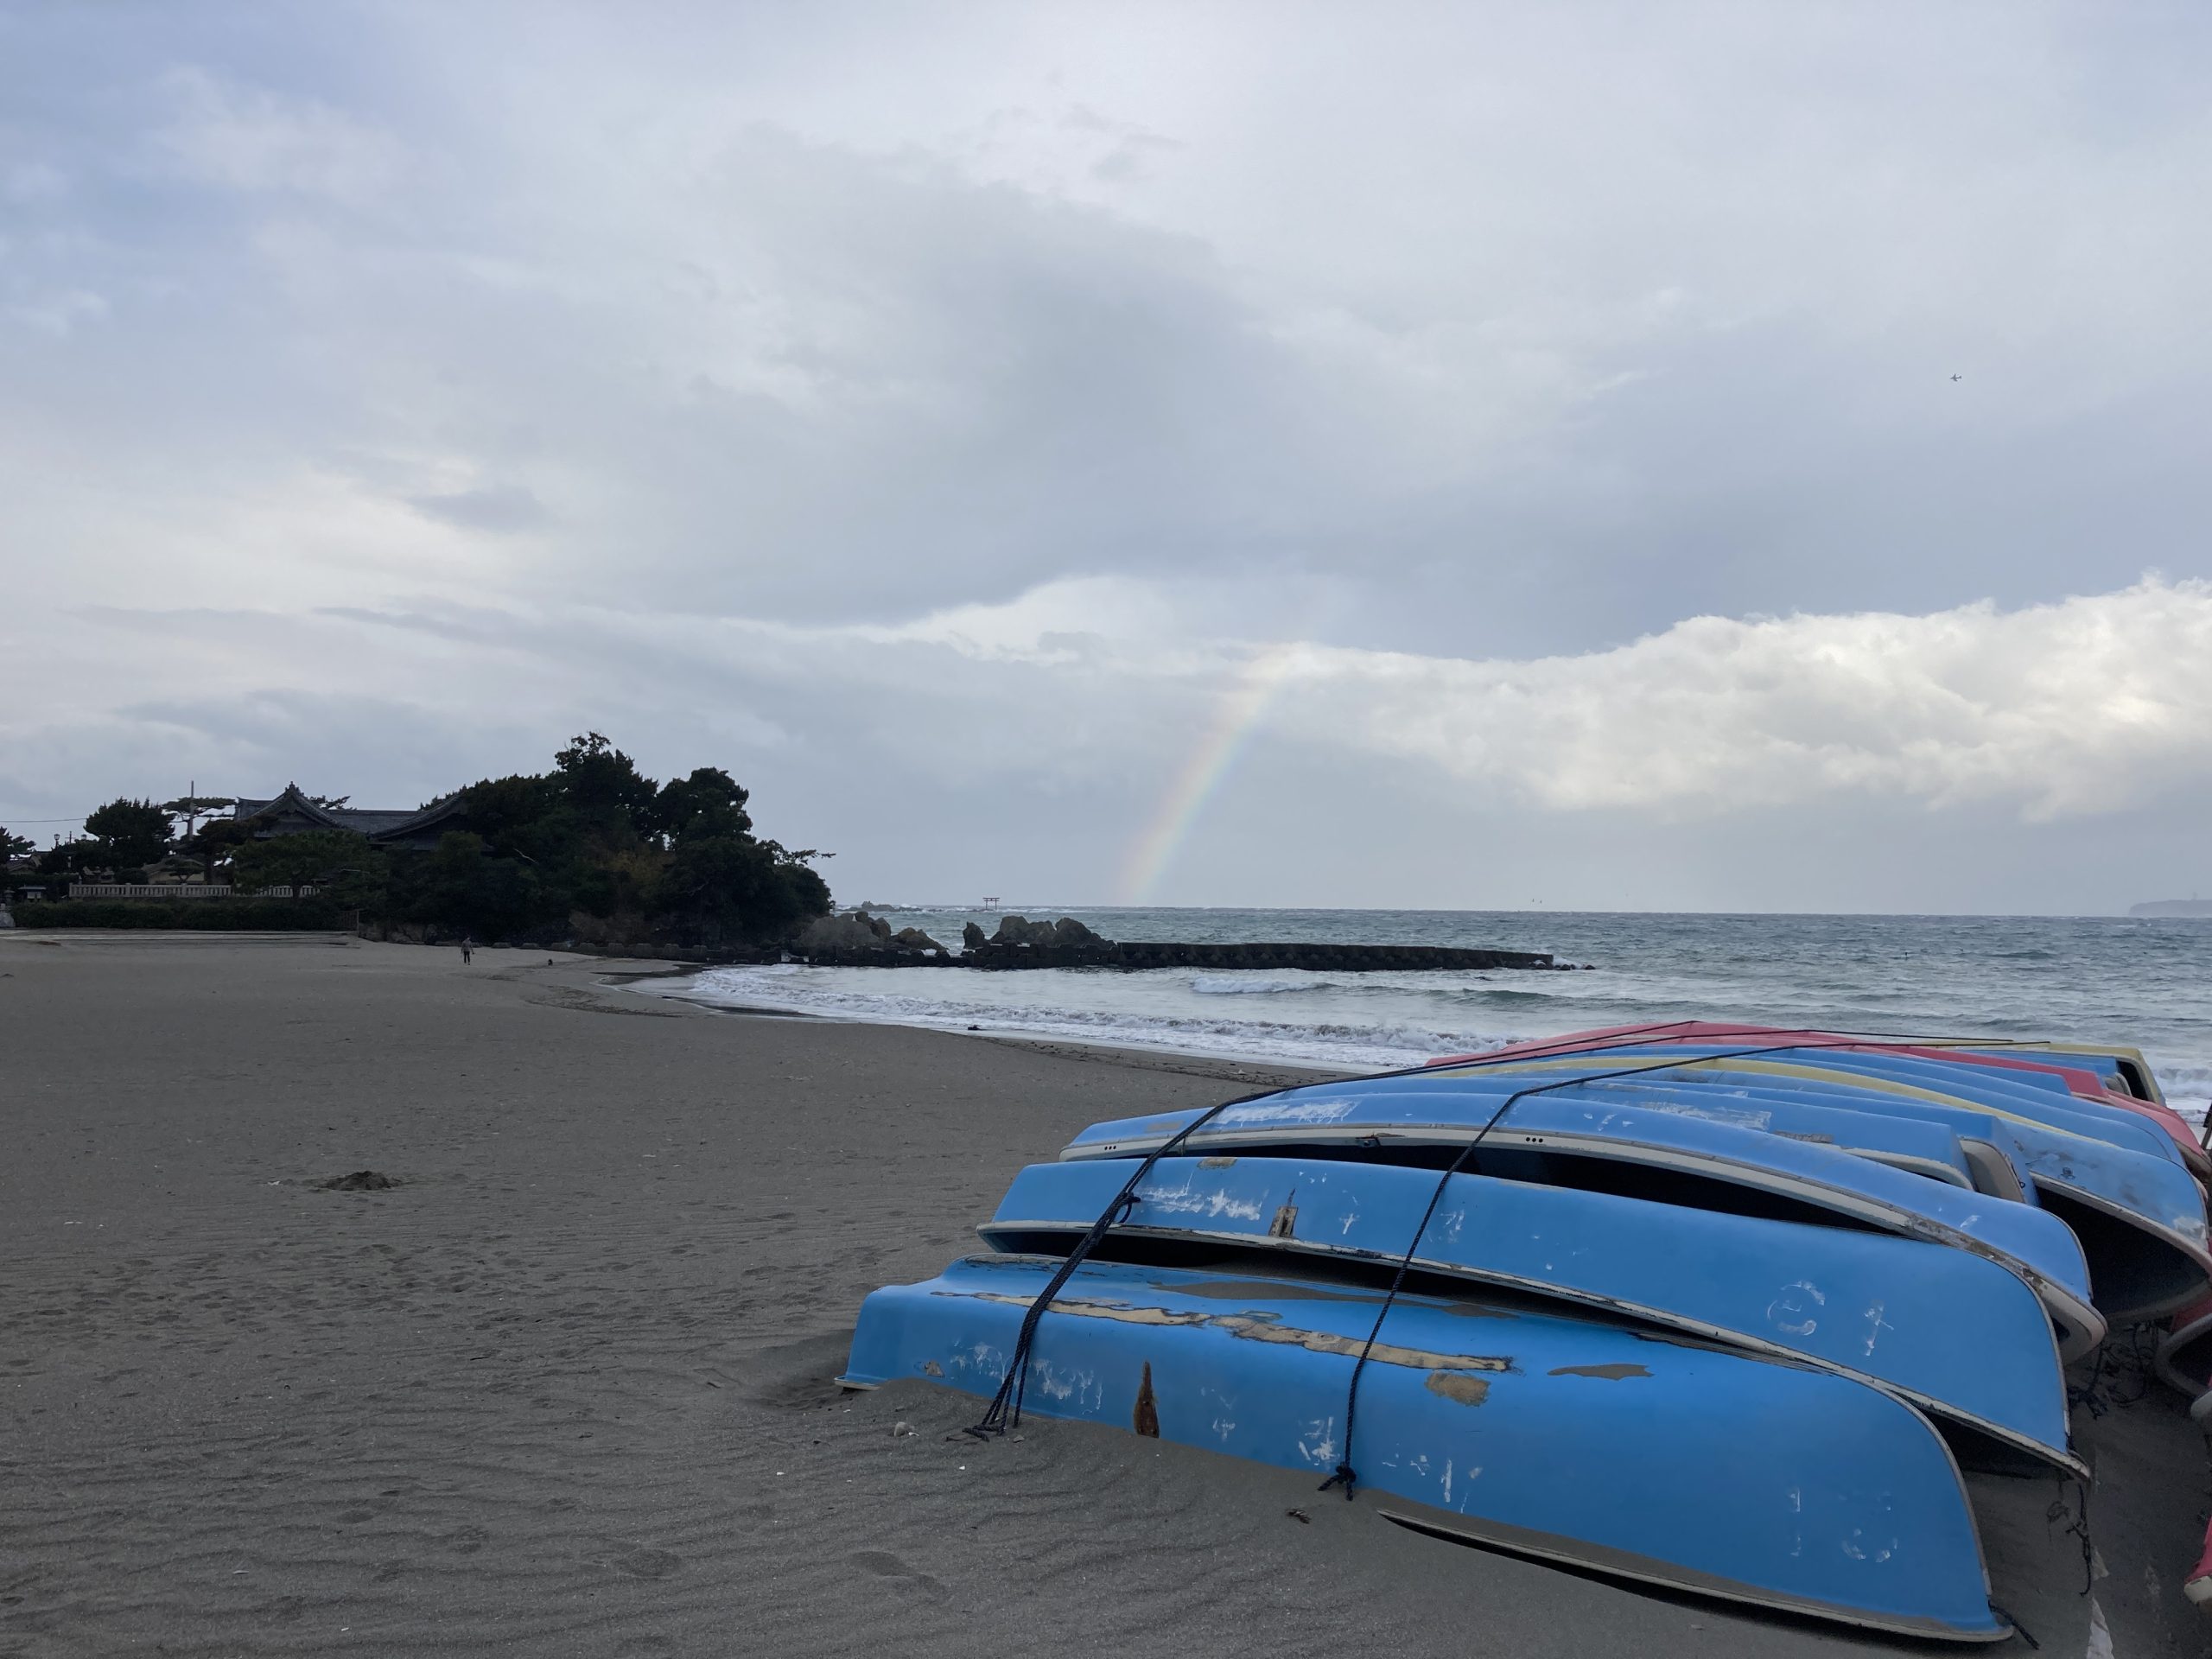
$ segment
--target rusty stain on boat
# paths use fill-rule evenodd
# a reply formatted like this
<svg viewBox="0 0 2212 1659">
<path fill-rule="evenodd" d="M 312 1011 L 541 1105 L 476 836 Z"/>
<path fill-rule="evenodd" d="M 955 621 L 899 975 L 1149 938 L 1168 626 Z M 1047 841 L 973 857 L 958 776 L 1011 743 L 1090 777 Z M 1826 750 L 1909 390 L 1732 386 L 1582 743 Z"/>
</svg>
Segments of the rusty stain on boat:
<svg viewBox="0 0 2212 1659">
<path fill-rule="evenodd" d="M 1443 1397 L 1470 1407 L 1480 1406 L 1485 1401 L 1490 1385 L 1488 1379 L 1458 1370 L 1437 1370 L 1430 1372 L 1425 1384 L 1428 1390 Z"/>
<path fill-rule="evenodd" d="M 1333 1301 L 1379 1306 L 1383 1299 L 1380 1292 L 1347 1291 L 1293 1281 L 1270 1281 L 1265 1288 L 1271 1298 Z M 1154 1287 L 1178 1294 L 1217 1299 L 1249 1300 L 1255 1289 L 1252 1281 L 1225 1279 L 1182 1281 L 1171 1284 L 1154 1281 Z"/>
<path fill-rule="evenodd" d="M 1139 1436 L 1158 1439 L 1160 1433 L 1151 1366 L 1147 1360 L 1144 1364 L 1140 1386 L 1136 1395 L 1133 1412 L 1133 1430 Z"/>
<path fill-rule="evenodd" d="M 1279 1325 L 1278 1316 L 1262 1310 L 1220 1314 L 1065 1297 L 1053 1300 L 1050 1310 L 1055 1313 L 1145 1325 L 1217 1329 L 1239 1338 L 1301 1347 L 1313 1351 L 1357 1358 L 1367 1345 L 1357 1338 Z M 1377 1341 L 1366 1351 L 1372 1362 L 1427 1370 L 1507 1372 L 1513 1369 L 1510 1357 L 1457 1355 L 1416 1349 Z M 987 1292 L 933 1292 L 1025 1308 L 1029 1307 L 1034 1299 Z"/>
<path fill-rule="evenodd" d="M 1606 1380 L 1621 1380 L 1630 1377 L 1649 1377 L 1653 1374 L 1642 1364 L 1622 1363 L 1554 1368 L 1548 1374 L 1554 1376 L 1587 1376 Z"/>
<path fill-rule="evenodd" d="M 1212 1169 L 1232 1167 L 1238 1160 L 1235 1156 L 1213 1156 L 1199 1160 L 1199 1168 Z"/>
<path fill-rule="evenodd" d="M 939 1363 L 933 1359 L 925 1359 L 922 1363 L 921 1369 L 924 1374 L 932 1376 L 940 1377 L 944 1374 Z"/>
</svg>

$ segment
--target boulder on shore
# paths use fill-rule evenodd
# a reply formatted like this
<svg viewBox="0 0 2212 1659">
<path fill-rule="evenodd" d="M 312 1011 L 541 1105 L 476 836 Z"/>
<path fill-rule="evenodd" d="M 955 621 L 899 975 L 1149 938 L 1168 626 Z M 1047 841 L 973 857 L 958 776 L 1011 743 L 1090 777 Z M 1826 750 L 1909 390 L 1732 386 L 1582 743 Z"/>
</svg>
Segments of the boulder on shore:
<svg viewBox="0 0 2212 1659">
<path fill-rule="evenodd" d="M 987 943 L 987 937 L 978 925 L 971 921 L 964 925 L 963 931 L 963 948 L 969 951 L 983 947 Z"/>
<path fill-rule="evenodd" d="M 907 927 L 894 933 L 887 922 L 862 910 L 816 918 L 802 931 L 791 944 L 791 951 L 807 960 L 831 964 L 905 966 L 924 960 L 950 961 L 950 955 L 942 944 L 919 928 Z"/>
<path fill-rule="evenodd" d="M 892 934 L 887 924 L 868 915 L 864 910 L 847 914 L 820 917 L 810 923 L 794 940 L 794 949 L 804 954 L 829 951 L 845 951 L 883 949 L 890 944 Z"/>
<path fill-rule="evenodd" d="M 1074 918 L 1064 916 L 1056 922 L 1032 921 L 1020 914 L 1002 915 L 997 931 L 988 943 L 998 946 L 1058 947 L 1102 946 L 1112 943 Z"/>
</svg>

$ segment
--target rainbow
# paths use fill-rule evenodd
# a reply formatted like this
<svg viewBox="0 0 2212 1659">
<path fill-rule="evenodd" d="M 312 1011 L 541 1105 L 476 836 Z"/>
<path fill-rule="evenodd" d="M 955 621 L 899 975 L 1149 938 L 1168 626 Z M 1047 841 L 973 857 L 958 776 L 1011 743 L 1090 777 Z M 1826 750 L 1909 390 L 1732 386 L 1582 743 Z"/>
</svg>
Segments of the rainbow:
<svg viewBox="0 0 2212 1659">
<path fill-rule="evenodd" d="M 1120 886 L 1125 905 L 1147 903 L 1162 874 L 1188 836 L 1201 812 L 1230 775 L 1283 683 L 1299 648 L 1277 645 L 1262 650 L 1249 661 L 1222 696 L 1213 719 L 1206 726 L 1126 856 Z"/>
</svg>

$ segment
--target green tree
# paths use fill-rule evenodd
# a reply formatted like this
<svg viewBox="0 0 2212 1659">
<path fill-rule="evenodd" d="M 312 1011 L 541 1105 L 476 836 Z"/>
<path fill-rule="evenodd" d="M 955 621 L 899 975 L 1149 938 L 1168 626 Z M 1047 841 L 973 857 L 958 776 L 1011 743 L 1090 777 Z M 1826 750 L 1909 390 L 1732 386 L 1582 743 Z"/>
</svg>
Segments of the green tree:
<svg viewBox="0 0 2212 1659">
<path fill-rule="evenodd" d="M 246 822 L 233 818 L 213 818 L 181 842 L 182 849 L 202 858 L 212 878 L 217 865 L 227 861 L 238 847 L 253 842 L 252 831 Z"/>
<path fill-rule="evenodd" d="M 346 830 L 318 830 L 245 842 L 236 846 L 232 857 L 234 884 L 253 893 L 273 886 L 333 885 L 345 872 L 380 889 L 385 874 L 385 855 L 362 836 Z"/>
<path fill-rule="evenodd" d="M 17 859 L 29 857 L 35 850 L 35 844 L 30 838 L 12 833 L 0 826 L 0 868 Z"/>
<path fill-rule="evenodd" d="M 726 771 L 705 766 L 661 788 L 602 734 L 587 732 L 560 750 L 547 773 L 482 779 L 464 792 L 464 823 L 429 849 L 391 849 L 378 913 L 396 919 L 468 931 L 485 939 L 561 937 L 578 912 L 617 924 L 614 932 L 713 942 L 777 939 L 830 905 L 827 886 L 807 864 L 817 854 L 788 851 L 753 835 L 747 793 Z"/>
<path fill-rule="evenodd" d="M 671 779 L 661 788 L 652 808 L 652 829 L 675 844 L 703 838 L 743 839 L 751 833 L 752 821 L 746 809 L 749 793 L 721 768 L 702 766 L 683 779 Z"/>
<path fill-rule="evenodd" d="M 448 831 L 428 855 L 416 855 L 409 875 L 408 906 L 414 919 L 465 928 L 486 938 L 505 938 L 542 921 L 543 908 L 540 881 L 526 865 L 490 855 L 485 838 L 469 831 Z"/>
<path fill-rule="evenodd" d="M 739 938 L 764 944 L 789 935 L 801 921 L 830 909 L 828 886 L 816 872 L 772 843 L 737 836 L 706 836 L 685 840 L 674 849 L 653 893 L 655 910 L 683 932 L 710 944 Z"/>
<path fill-rule="evenodd" d="M 105 868 L 109 863 L 101 843 L 82 838 L 61 843 L 40 854 L 37 867 L 41 874 L 49 875 L 68 874 L 96 867 Z"/>
<path fill-rule="evenodd" d="M 635 834 L 649 822 L 658 791 L 652 780 L 639 772 L 633 761 L 601 734 L 592 732 L 576 737 L 556 755 L 556 779 L 563 795 L 588 827 L 596 831 Z"/>
<path fill-rule="evenodd" d="M 88 815 L 84 823 L 85 836 L 99 842 L 104 861 L 115 866 L 141 866 L 158 861 L 168 847 L 173 825 L 169 814 L 148 800 L 135 800 L 124 798 L 109 803 Z"/>
</svg>

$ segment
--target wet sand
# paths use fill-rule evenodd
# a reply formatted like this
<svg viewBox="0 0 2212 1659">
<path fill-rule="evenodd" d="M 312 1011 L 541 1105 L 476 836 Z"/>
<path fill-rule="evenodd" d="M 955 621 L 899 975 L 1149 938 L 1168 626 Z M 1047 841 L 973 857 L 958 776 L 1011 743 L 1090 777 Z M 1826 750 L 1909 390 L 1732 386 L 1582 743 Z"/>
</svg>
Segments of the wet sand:
<svg viewBox="0 0 2212 1659">
<path fill-rule="evenodd" d="M 1260 1068 L 862 1026 L 734 1016 L 599 984 L 604 963 L 513 952 L 456 953 L 322 937 L 0 936 L 0 1655 L 946 1653 L 1758 1655 L 1916 1649 L 1624 1587 L 1409 1534 L 1297 1476 L 1091 1427 L 1030 1420 L 1020 1440 L 982 1446 L 956 1435 L 976 1402 L 909 1385 L 848 1397 L 830 1383 L 861 1297 L 885 1281 L 925 1277 L 964 1249 L 1012 1173 L 1093 1118 L 1211 1102 L 1269 1080 Z M 1976 1480 L 1997 1597 L 2051 1653 L 2165 1654 L 2205 1652 L 2209 1631 L 2180 1593 L 2212 1497 L 2212 1466 L 2178 1404 L 2120 1367 L 2076 1427 L 2099 1471 L 2084 1554 L 2071 1482 Z M 386 1191 L 321 1191 L 318 1183 L 369 1168 L 400 1183 Z"/>
</svg>

